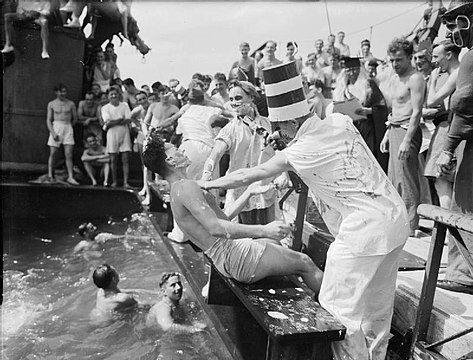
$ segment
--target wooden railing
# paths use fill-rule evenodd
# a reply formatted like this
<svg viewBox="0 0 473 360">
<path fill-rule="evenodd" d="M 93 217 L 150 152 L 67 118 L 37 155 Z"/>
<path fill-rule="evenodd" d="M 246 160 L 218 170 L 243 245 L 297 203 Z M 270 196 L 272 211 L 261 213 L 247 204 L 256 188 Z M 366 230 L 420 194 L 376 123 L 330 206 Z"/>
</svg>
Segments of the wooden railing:
<svg viewBox="0 0 473 360">
<path fill-rule="evenodd" d="M 458 338 L 473 331 L 473 327 L 462 331 L 449 337 L 426 346 L 427 334 L 430 320 L 440 264 L 447 228 L 453 236 L 449 240 L 454 242 L 467 265 L 471 274 L 473 275 L 473 259 L 459 231 L 463 231 L 473 235 L 473 217 L 459 213 L 450 211 L 433 205 L 421 204 L 418 208 L 418 214 L 423 217 L 435 221 L 429 252 L 418 309 L 415 326 L 412 333 L 411 348 L 410 356 L 413 355 L 416 345 L 426 350 L 432 350 L 436 347 Z"/>
</svg>

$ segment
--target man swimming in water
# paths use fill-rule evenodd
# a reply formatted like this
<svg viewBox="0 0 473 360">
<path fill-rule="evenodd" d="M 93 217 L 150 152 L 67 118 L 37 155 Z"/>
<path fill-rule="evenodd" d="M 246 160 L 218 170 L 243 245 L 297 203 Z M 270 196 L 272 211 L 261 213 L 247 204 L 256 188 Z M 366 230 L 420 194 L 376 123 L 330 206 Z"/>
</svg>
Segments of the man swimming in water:
<svg viewBox="0 0 473 360">
<path fill-rule="evenodd" d="M 132 295 L 121 291 L 118 287 L 119 275 L 114 268 L 107 264 L 102 264 L 96 268 L 93 274 L 93 282 L 99 289 L 97 293 L 96 306 L 93 312 L 93 315 L 104 315 L 109 314 L 114 311 L 120 311 L 129 309 L 137 305 L 137 302 Z"/>
<path fill-rule="evenodd" d="M 180 277 L 180 274 L 175 272 L 163 273 L 159 284 L 162 294 L 162 299 L 151 308 L 146 320 L 146 325 L 151 326 L 157 324 L 165 331 L 172 330 L 194 332 L 202 331 L 206 326 L 206 324 L 198 322 L 194 322 L 193 325 L 189 325 L 177 323 L 176 320 L 178 320 L 184 315 L 182 309 L 179 305 L 183 292 L 183 288 Z"/>
<path fill-rule="evenodd" d="M 189 159 L 173 145 L 163 141 L 157 132 L 153 130 L 145 141 L 143 155 L 144 163 L 150 170 L 163 176 L 171 185 L 171 205 L 174 216 L 178 224 L 195 245 L 199 246 L 212 261 L 216 268 L 223 274 L 244 283 L 252 283 L 269 276 L 297 275 L 301 276 L 310 289 L 318 294 L 323 274 L 306 254 L 300 253 L 281 246 L 275 245 L 273 240 L 280 240 L 290 234 L 291 228 L 279 220 L 265 225 L 245 225 L 231 222 L 219 207 L 214 197 L 209 193 L 200 189 L 196 182 L 186 178 L 186 169 L 189 164 Z"/>
<path fill-rule="evenodd" d="M 90 222 L 88 223 L 83 223 L 78 227 L 78 231 L 79 235 L 83 238 L 74 248 L 73 253 L 75 254 L 80 252 L 85 251 L 91 250 L 98 251 L 98 245 L 95 239 L 97 235 L 97 227 Z"/>
</svg>

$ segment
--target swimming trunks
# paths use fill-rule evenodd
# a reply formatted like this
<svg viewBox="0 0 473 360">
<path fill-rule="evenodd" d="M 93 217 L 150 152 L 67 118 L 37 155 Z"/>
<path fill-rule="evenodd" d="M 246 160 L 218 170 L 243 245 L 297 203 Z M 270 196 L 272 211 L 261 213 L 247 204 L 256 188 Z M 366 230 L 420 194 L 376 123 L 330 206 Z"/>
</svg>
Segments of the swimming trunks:
<svg viewBox="0 0 473 360">
<path fill-rule="evenodd" d="M 251 283 L 255 277 L 256 271 L 262 255 L 266 247 L 266 243 L 258 242 L 248 238 L 234 240 L 230 239 L 217 239 L 213 245 L 204 252 L 212 261 L 217 270 L 224 275 L 232 278 L 243 283 Z"/>
<path fill-rule="evenodd" d="M 75 145 L 73 133 L 73 129 L 71 124 L 60 121 L 53 121 L 53 127 L 54 131 L 59 137 L 58 141 L 54 140 L 51 134 L 49 136 L 47 145 L 54 147 L 60 147 L 62 143 L 62 145 Z"/>
</svg>

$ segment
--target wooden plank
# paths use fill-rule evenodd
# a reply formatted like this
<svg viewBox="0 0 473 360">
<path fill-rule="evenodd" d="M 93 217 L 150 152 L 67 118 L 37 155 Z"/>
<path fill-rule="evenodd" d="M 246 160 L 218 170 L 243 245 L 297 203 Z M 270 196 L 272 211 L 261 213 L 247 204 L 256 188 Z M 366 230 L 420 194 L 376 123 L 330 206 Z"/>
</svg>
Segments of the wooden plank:
<svg viewBox="0 0 473 360">
<path fill-rule="evenodd" d="M 436 223 L 434 229 L 430 248 L 429 255 L 423 282 L 422 289 L 419 301 L 419 308 L 414 331 L 413 347 L 417 340 L 421 341 L 425 341 L 427 337 L 427 333 L 430 319 L 438 275 L 445 238 L 446 232 L 446 226 L 438 223 Z M 412 352 L 415 350 L 412 347 Z"/>
<path fill-rule="evenodd" d="M 304 289 L 296 286 L 288 277 L 273 277 L 267 278 L 253 284 L 242 284 L 230 278 L 222 277 L 238 298 L 272 339 L 281 344 L 295 344 L 337 341 L 343 339 L 346 331 L 344 326 L 310 297 Z"/>
<path fill-rule="evenodd" d="M 444 339 L 473 326 L 473 304 L 471 295 L 453 292 L 437 288 L 435 295 L 426 342 L 433 343 Z M 397 287 L 394 305 L 394 311 L 392 325 L 398 332 L 404 334 L 409 328 L 414 326 L 417 313 L 420 295 L 420 291 L 424 275 L 424 271 L 412 271 L 408 272 L 399 272 L 398 276 Z M 470 333 L 434 349 L 447 359 L 458 359 L 467 354 L 473 349 L 473 333 Z"/>
<path fill-rule="evenodd" d="M 439 223 L 472 233 L 473 233 L 473 216 L 467 215 L 457 212 L 455 212 L 435 206 L 426 204 L 420 204 L 417 211 L 419 215 L 433 220 Z"/>
</svg>

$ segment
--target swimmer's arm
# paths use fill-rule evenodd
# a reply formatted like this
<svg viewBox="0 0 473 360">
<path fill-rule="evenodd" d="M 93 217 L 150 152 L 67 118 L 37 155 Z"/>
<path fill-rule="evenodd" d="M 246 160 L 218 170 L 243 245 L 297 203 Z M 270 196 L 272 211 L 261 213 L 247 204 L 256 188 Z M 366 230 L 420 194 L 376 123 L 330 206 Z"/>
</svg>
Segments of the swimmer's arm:
<svg viewBox="0 0 473 360">
<path fill-rule="evenodd" d="M 444 85 L 435 94 L 435 91 L 429 92 L 427 104 L 428 107 L 434 107 L 442 105 L 444 99 L 451 95 L 455 91 L 456 87 L 456 83 L 458 75 L 458 70 L 455 70 L 449 77 Z"/>
<path fill-rule="evenodd" d="M 181 324 L 175 323 L 173 318 L 172 318 L 170 309 L 166 306 L 161 306 L 157 305 L 159 306 L 153 307 L 153 315 L 152 315 L 164 331 L 175 330 L 173 331 L 177 331 L 196 332 L 200 330 L 197 327 L 190 325 Z M 153 323 L 153 319 L 149 319 L 150 321 L 147 320 L 147 325 Z"/>
<path fill-rule="evenodd" d="M 251 168 L 240 169 L 230 173 L 225 176 L 215 180 L 206 182 L 198 181 L 199 185 L 206 190 L 218 188 L 230 189 L 248 185 L 256 181 L 264 179 L 278 175 L 285 171 L 292 170 L 284 155 L 280 152 L 277 152 L 270 160 L 258 166 Z"/>
<path fill-rule="evenodd" d="M 147 128 L 148 128 L 151 122 L 151 121 L 153 114 L 154 104 L 151 104 L 148 109 L 146 113 L 145 117 L 143 121 L 146 124 Z"/>
<path fill-rule="evenodd" d="M 132 295 L 124 292 L 120 292 L 117 296 L 116 301 L 118 305 L 127 307 L 130 306 L 137 304 L 137 302 Z"/>
</svg>

